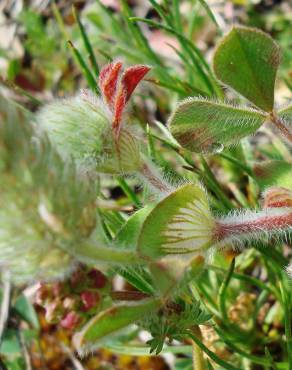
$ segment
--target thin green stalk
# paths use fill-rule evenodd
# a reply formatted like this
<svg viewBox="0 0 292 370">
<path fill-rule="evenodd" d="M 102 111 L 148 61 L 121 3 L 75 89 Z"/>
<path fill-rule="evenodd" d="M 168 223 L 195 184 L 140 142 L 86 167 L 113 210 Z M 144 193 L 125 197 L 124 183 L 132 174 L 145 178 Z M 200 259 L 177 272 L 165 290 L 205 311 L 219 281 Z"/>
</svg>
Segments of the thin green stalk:
<svg viewBox="0 0 292 370">
<path fill-rule="evenodd" d="M 149 346 L 139 345 L 133 346 L 135 345 L 126 345 L 125 343 L 117 344 L 113 342 L 111 343 L 107 343 L 105 347 L 115 353 L 133 356 L 149 356 Z M 192 346 L 188 345 L 181 345 L 169 346 L 165 345 L 162 350 L 160 354 L 165 354 L 169 353 L 178 354 L 184 353 L 185 354 L 190 354 L 192 351 Z"/>
<path fill-rule="evenodd" d="M 208 15 L 216 27 L 220 35 L 222 35 L 222 31 L 212 11 L 210 7 L 206 1 L 204 0 L 198 0 L 202 6 L 205 10 Z"/>
<path fill-rule="evenodd" d="M 169 23 L 170 19 L 169 16 L 166 15 L 163 9 L 160 4 L 158 4 L 156 0 L 149 0 L 149 1 L 154 9 L 155 9 L 161 18 L 163 20 L 167 23 Z"/>
<path fill-rule="evenodd" d="M 0 326 L 0 344 L 1 346 L 3 336 L 7 323 L 7 322 L 9 315 L 10 302 L 11 292 L 11 286 L 10 277 L 8 273 L 7 272 L 4 278 L 3 288 L 2 292 L 3 292 L 1 305 Z"/>
<path fill-rule="evenodd" d="M 148 146 L 148 154 L 149 156 L 154 162 L 157 161 L 157 154 L 155 149 L 153 137 L 151 131 L 151 130 L 148 124 L 147 123 L 146 130 Z"/>
<path fill-rule="evenodd" d="M 200 291 L 201 292 L 201 296 L 205 298 L 204 304 L 208 307 L 208 310 L 211 311 L 212 314 L 218 318 L 220 318 L 220 312 L 218 311 L 216 303 L 210 295 L 202 284 L 198 283 L 196 285 L 196 289 Z"/>
<path fill-rule="evenodd" d="M 235 258 L 234 258 L 231 263 L 227 274 L 225 278 L 220 287 L 218 295 L 219 303 L 219 307 L 222 319 L 222 325 L 227 327 L 236 338 L 245 338 L 248 342 L 251 338 L 249 332 L 241 330 L 238 326 L 230 322 L 228 315 L 227 316 L 226 303 L 227 300 L 226 295 L 227 289 L 233 275 L 235 266 Z"/>
<path fill-rule="evenodd" d="M 248 353 L 243 350 L 234 344 L 234 342 L 226 338 L 226 335 L 224 335 L 222 330 L 217 327 L 214 327 L 215 330 L 222 339 L 225 344 L 236 353 L 237 353 L 255 363 L 261 365 L 265 366 L 269 366 L 271 365 L 270 361 L 262 357 L 256 356 Z"/>
<path fill-rule="evenodd" d="M 127 196 L 137 208 L 139 208 L 143 205 L 142 204 L 139 199 L 135 193 L 130 187 L 127 183 L 125 179 L 121 177 L 119 177 L 118 180 L 119 185 Z"/>
<path fill-rule="evenodd" d="M 69 46 L 75 56 L 77 61 L 81 68 L 87 81 L 89 86 L 93 91 L 97 91 L 97 83 L 95 79 L 79 51 L 75 47 L 71 41 L 69 39 L 68 44 Z"/>
<path fill-rule="evenodd" d="M 227 210 L 230 210 L 234 208 L 232 203 L 222 190 L 220 185 L 215 177 L 212 172 L 208 164 L 203 156 L 201 154 L 201 160 L 205 173 L 206 176 L 210 182 L 211 188 L 219 198 L 224 205 Z"/>
<path fill-rule="evenodd" d="M 182 26 L 180 10 L 179 8 L 180 2 L 179 0 L 172 0 L 173 7 L 173 11 L 175 23 L 176 28 L 179 33 L 182 33 Z"/>
<path fill-rule="evenodd" d="M 127 3 L 125 0 L 121 0 L 122 6 L 122 12 L 128 22 L 128 24 L 132 32 L 133 38 L 134 36 L 139 46 L 140 45 L 144 49 L 152 60 L 156 63 L 161 66 L 163 66 L 163 63 L 160 57 L 153 51 L 148 42 L 148 41 L 142 32 L 137 24 L 135 25 L 131 23 L 132 12 Z"/>
<path fill-rule="evenodd" d="M 199 348 L 203 351 L 217 364 L 227 370 L 241 370 L 228 363 L 224 360 L 218 357 L 215 353 L 211 351 L 194 335 L 190 332 L 185 333 L 194 341 Z"/>
<path fill-rule="evenodd" d="M 207 370 L 206 363 L 204 359 L 202 350 L 193 340 L 193 370 Z M 194 333 L 196 333 L 196 336 L 200 338 L 201 342 L 202 341 L 202 337 L 201 332 L 199 326 L 196 326 L 193 330 Z"/>
<path fill-rule="evenodd" d="M 31 102 L 39 106 L 43 104 L 42 101 L 41 101 L 35 97 L 25 90 L 21 88 L 15 84 L 11 81 L 7 79 L 4 79 L 1 75 L 0 77 L 0 84 L 14 91 L 17 95 L 21 95 L 26 97 L 31 100 Z"/>
<path fill-rule="evenodd" d="M 239 273 L 233 272 L 232 277 L 239 280 L 244 281 L 249 284 L 252 285 L 256 286 L 261 289 L 266 291 L 268 293 L 274 295 L 279 300 L 280 296 L 278 292 L 274 287 L 270 287 L 269 284 L 265 283 L 258 279 L 251 276 Z M 208 269 L 217 272 L 224 274 L 226 274 L 226 270 L 222 268 L 216 266 L 208 265 Z"/>
<path fill-rule="evenodd" d="M 289 297 L 290 292 L 285 290 L 284 285 L 282 280 L 280 278 L 279 284 L 283 303 L 284 313 L 284 322 L 285 330 L 286 342 L 288 361 L 289 366 L 287 370 L 292 370 L 292 332 L 291 305 L 291 300 L 290 295 Z"/>
<path fill-rule="evenodd" d="M 145 262 L 135 251 L 119 248 L 106 247 L 98 245 L 95 245 L 89 242 L 85 242 L 80 246 L 79 244 L 75 249 L 74 253 L 80 257 L 90 261 L 91 263 L 98 262 L 107 262 L 113 264 L 123 264 L 127 265 L 140 264 Z"/>
<path fill-rule="evenodd" d="M 226 309 L 226 295 L 227 289 L 232 277 L 234 271 L 235 265 L 235 259 L 234 257 L 231 263 L 227 274 L 219 290 L 218 296 L 219 300 L 219 306 L 223 321 L 226 322 L 230 321 L 229 320 Z"/>
<path fill-rule="evenodd" d="M 255 178 L 254 174 L 251 168 L 235 158 L 228 155 L 224 153 L 220 153 L 219 156 L 230 162 L 245 172 L 246 172 L 247 175 L 253 178 Z"/>
<path fill-rule="evenodd" d="M 202 56 L 198 49 L 184 36 L 171 27 L 146 19 L 138 17 L 130 17 L 129 20 L 133 22 L 142 22 L 147 23 L 155 27 L 163 29 L 168 32 L 175 35 L 178 39 L 198 70 L 206 85 L 211 93 L 213 93 L 213 87 L 211 79 L 210 81 L 210 76 L 206 73 L 204 69 L 207 69 L 208 73 L 210 73 L 209 67 Z"/>
<path fill-rule="evenodd" d="M 63 36 L 64 40 L 68 40 L 70 38 L 69 34 L 66 29 L 64 22 L 57 5 L 56 4 L 55 0 L 53 0 L 52 3 L 52 10 L 55 17 L 60 30 Z"/>
<path fill-rule="evenodd" d="M 78 50 L 74 47 L 73 43 L 69 40 L 70 36 L 67 31 L 61 15 L 59 10 L 55 2 L 56 1 L 53 1 L 52 6 L 53 13 L 56 19 L 58 25 L 63 36 L 64 40 L 67 40 L 68 45 L 74 59 L 77 64 L 79 64 L 86 79 L 90 88 L 94 91 L 98 92 L 98 87 L 94 77 L 88 67 L 82 56 Z"/>
<path fill-rule="evenodd" d="M 193 34 L 195 27 L 195 21 L 197 17 L 198 12 L 197 11 L 197 2 L 195 2 L 195 3 L 192 7 L 190 12 L 187 36 L 188 36 L 188 39 L 192 40 L 193 38 Z"/>
<path fill-rule="evenodd" d="M 95 57 L 94 52 L 86 31 L 74 6 L 73 7 L 73 14 L 78 24 L 83 41 L 85 47 L 89 55 L 90 61 L 95 74 L 95 78 L 97 78 L 99 74 L 99 68 Z"/>
</svg>

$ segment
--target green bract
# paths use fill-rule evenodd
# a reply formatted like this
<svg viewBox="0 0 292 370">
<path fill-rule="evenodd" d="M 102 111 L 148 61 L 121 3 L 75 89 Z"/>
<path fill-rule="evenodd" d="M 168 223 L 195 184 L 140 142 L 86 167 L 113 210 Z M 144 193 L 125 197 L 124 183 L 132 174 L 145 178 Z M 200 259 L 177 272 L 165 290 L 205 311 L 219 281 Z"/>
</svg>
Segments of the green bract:
<svg viewBox="0 0 292 370">
<path fill-rule="evenodd" d="M 157 206 L 150 212 L 143 225 L 138 243 L 138 247 L 139 253 L 152 259 L 158 259 L 165 256 L 182 255 L 200 254 L 210 247 L 212 242 L 212 232 L 214 225 L 214 221 L 209 209 L 207 197 L 205 192 L 199 185 L 187 184 L 178 189 L 159 202 Z"/>
<path fill-rule="evenodd" d="M 271 37 L 259 30 L 239 26 L 235 26 L 222 40 L 218 46 L 214 55 L 214 71 L 218 79 L 242 95 L 255 105 L 268 113 L 273 110 L 274 102 L 274 89 L 276 74 L 280 61 L 280 51 L 279 46 L 275 43 Z"/>
<path fill-rule="evenodd" d="M 141 161 L 138 140 L 126 128 L 122 128 L 119 139 L 119 143 L 116 142 L 112 132 L 110 113 L 100 98 L 87 91 L 83 91 L 80 95 L 68 99 L 58 100 L 47 105 L 40 111 L 37 117 L 38 124 L 41 132 L 45 132 L 56 149 L 65 161 L 72 159 L 77 163 L 77 166 L 85 171 L 93 172 L 95 170 L 102 172 L 114 173 L 132 172 L 137 170 L 142 166 Z"/>
<path fill-rule="evenodd" d="M 181 145 L 189 150 L 199 152 L 210 152 L 218 150 L 223 147 L 239 142 L 240 139 L 255 132 L 264 122 L 266 118 L 265 114 L 257 111 L 233 106 L 218 102 L 214 102 L 199 98 L 190 98 L 180 103 L 175 111 L 169 119 L 169 127 L 171 132 L 174 137 Z"/>
</svg>

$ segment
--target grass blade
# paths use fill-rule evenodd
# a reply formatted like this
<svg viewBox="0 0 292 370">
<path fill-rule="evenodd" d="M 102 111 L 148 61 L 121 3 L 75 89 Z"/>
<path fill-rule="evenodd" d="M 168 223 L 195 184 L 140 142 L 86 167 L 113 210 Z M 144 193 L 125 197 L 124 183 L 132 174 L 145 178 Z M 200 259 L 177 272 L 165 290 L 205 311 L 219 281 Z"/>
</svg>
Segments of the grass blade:
<svg viewBox="0 0 292 370">
<path fill-rule="evenodd" d="M 97 88 L 97 83 L 94 77 L 88 67 L 82 56 L 78 50 L 79 49 L 76 49 L 72 42 L 69 39 L 68 44 L 69 46 L 76 58 L 82 70 L 90 88 L 94 91 L 97 91 L 98 87 Z"/>
<path fill-rule="evenodd" d="M 89 58 L 96 77 L 97 78 L 99 74 L 99 68 L 93 51 L 92 46 L 88 37 L 85 29 L 83 25 L 77 12 L 76 11 L 75 7 L 73 7 L 73 13 L 74 17 L 78 24 L 79 28 L 83 41 L 85 47 L 89 55 Z"/>
</svg>

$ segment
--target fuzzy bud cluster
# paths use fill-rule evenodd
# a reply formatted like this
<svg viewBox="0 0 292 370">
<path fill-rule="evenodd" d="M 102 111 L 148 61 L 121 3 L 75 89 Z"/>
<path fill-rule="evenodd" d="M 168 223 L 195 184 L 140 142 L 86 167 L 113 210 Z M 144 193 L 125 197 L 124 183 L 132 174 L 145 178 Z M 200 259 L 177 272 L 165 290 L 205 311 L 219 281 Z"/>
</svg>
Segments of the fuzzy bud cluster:
<svg viewBox="0 0 292 370">
<path fill-rule="evenodd" d="M 34 136 L 32 119 L 26 111 L 0 97 L 0 110 L 2 118 L 0 124 L 0 164 L 1 186 L 0 203 L 1 201 L 0 218 L 1 225 L 0 232 L 0 268 L 10 271 L 11 278 L 16 284 L 37 279 L 49 280 L 62 277 L 74 268 L 75 262 L 70 252 L 63 247 L 80 241 L 89 235 L 95 227 L 95 190 L 85 177 L 81 178 L 77 176 L 73 163 L 64 163 L 51 147 L 48 141 L 44 136 L 41 140 Z"/>
<path fill-rule="evenodd" d="M 93 173 L 96 171 L 114 174 L 135 172 L 140 170 L 143 164 L 140 152 L 141 150 L 139 142 L 129 125 L 124 122 L 124 110 L 136 86 L 149 70 L 147 66 L 139 65 L 128 68 L 122 74 L 122 62 L 115 62 L 105 66 L 101 72 L 98 81 L 102 96 L 98 97 L 92 92 L 85 90 L 75 97 L 56 101 L 44 107 L 39 113 L 37 118 L 40 131 L 45 132 L 60 155 L 66 160 L 73 158 L 82 171 Z"/>
</svg>

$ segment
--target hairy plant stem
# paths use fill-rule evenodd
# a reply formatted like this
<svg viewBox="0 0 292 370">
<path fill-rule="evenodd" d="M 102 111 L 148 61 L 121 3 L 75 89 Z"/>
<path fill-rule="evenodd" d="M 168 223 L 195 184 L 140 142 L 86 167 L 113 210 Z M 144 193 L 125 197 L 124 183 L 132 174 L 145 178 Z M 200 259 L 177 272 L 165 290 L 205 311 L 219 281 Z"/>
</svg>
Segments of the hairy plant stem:
<svg viewBox="0 0 292 370">
<path fill-rule="evenodd" d="M 107 247 L 91 244 L 88 242 L 76 247 L 74 251 L 74 254 L 82 259 L 86 259 L 91 261 L 91 263 L 97 262 L 105 262 L 113 264 L 120 264 L 129 265 L 145 263 L 142 257 L 138 256 L 135 251 L 131 251 L 126 249 L 119 248 Z"/>
<path fill-rule="evenodd" d="M 232 365 L 228 363 L 224 360 L 220 358 L 213 352 L 208 349 L 192 332 L 188 332 L 187 334 L 196 344 L 199 348 L 207 354 L 210 359 L 211 359 L 217 364 L 227 370 L 238 370 L 238 368 L 237 368 Z"/>
<path fill-rule="evenodd" d="M 275 112 L 271 112 L 269 117 L 271 121 L 286 138 L 287 139 L 292 143 L 292 133 L 282 120 L 277 116 Z"/>
<path fill-rule="evenodd" d="M 10 301 L 11 291 L 11 287 L 10 276 L 6 275 L 4 280 L 3 287 L 3 293 L 1 306 L 0 317 L 0 344 L 1 344 L 3 336 L 7 323 L 7 322 L 9 315 Z"/>
<path fill-rule="evenodd" d="M 193 349 L 193 370 L 205 370 L 207 369 L 205 361 L 203 356 L 203 352 L 201 348 L 192 340 L 193 344 L 192 343 Z M 202 342 L 202 337 L 201 332 L 199 326 L 197 326 L 193 328 L 193 332 Z"/>
<path fill-rule="evenodd" d="M 287 231 L 292 225 L 292 208 L 285 207 L 283 208 L 269 208 L 261 212 L 247 213 L 245 215 L 233 216 L 224 220 L 217 220 L 216 226 L 214 232 L 214 241 L 221 243 L 228 240 L 230 242 L 238 240 L 242 237 L 244 239 L 257 239 L 263 232 L 269 236 Z"/>
</svg>

